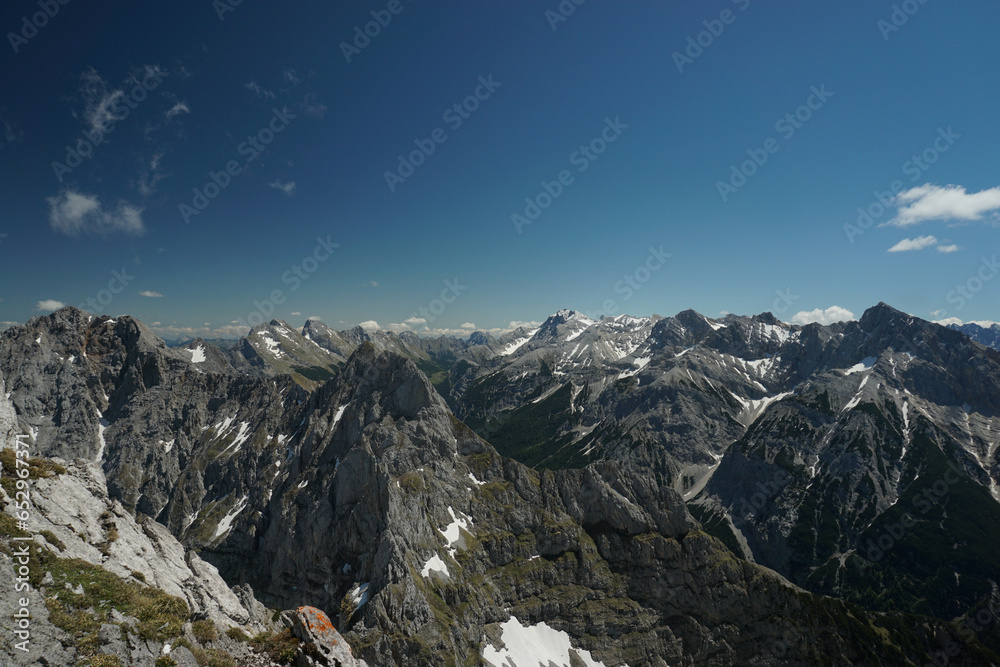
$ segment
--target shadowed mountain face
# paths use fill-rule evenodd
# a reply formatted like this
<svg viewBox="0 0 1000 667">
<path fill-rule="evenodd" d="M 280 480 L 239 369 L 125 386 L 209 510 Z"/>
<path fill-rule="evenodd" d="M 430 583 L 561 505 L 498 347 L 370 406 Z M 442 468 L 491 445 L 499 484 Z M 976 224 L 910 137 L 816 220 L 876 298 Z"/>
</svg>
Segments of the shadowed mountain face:
<svg viewBox="0 0 1000 667">
<path fill-rule="evenodd" d="M 613 461 L 631 474 L 652 476 L 680 492 L 698 518 L 736 553 L 771 567 L 807 589 L 840 596 L 881 609 L 910 609 L 951 619 L 983 607 L 994 597 L 1000 572 L 992 555 L 1000 548 L 1000 459 L 1000 355 L 961 334 L 878 304 L 857 322 L 789 327 L 768 315 L 710 320 L 690 311 L 656 321 L 622 317 L 594 322 L 569 311 L 552 316 L 538 331 L 525 333 L 500 355 L 478 366 L 454 367 L 452 401 L 457 413 L 502 452 L 538 467 L 555 469 L 597 461 Z"/>
<path fill-rule="evenodd" d="M 710 321 L 690 311 L 671 318 L 588 320 L 567 310 L 552 317 L 538 330 L 464 344 L 384 336 L 352 339 L 310 323 L 302 333 L 275 322 L 257 328 L 237 349 L 252 348 L 261 361 L 252 371 L 200 340 L 171 350 L 133 318 L 94 318 L 71 307 L 10 330 L 0 336 L 0 366 L 18 428 L 31 435 L 36 454 L 93 460 L 105 471 L 109 492 L 129 512 L 152 517 L 217 568 L 231 586 L 248 583 L 265 603 L 286 608 L 308 604 L 328 611 L 356 653 L 377 664 L 477 664 L 480 656 L 543 624 L 567 637 L 573 652 L 607 665 L 798 664 L 926 664 L 951 641 L 962 648 L 949 664 L 984 664 L 997 656 L 956 626 L 911 611 L 957 619 L 966 600 L 988 600 L 993 574 L 982 561 L 985 538 L 970 539 L 956 567 L 947 615 L 930 605 L 912 610 L 890 594 L 871 601 L 893 612 L 879 616 L 847 602 L 813 595 L 731 551 L 762 561 L 805 586 L 868 601 L 846 572 L 891 580 L 909 554 L 905 539 L 862 567 L 842 556 L 876 524 L 942 474 L 958 479 L 922 519 L 950 530 L 955 517 L 984 517 L 968 530 L 983 530 L 992 510 L 990 432 L 998 356 L 962 336 L 879 305 L 858 323 L 790 328 L 768 316 Z M 481 433 L 495 433 L 506 444 L 524 442 L 551 462 L 562 451 L 595 462 L 581 469 L 535 470 L 502 455 L 454 414 L 419 363 L 444 367 L 450 403 Z M 277 350 L 304 363 L 309 355 L 329 355 L 331 378 L 310 389 L 280 369 Z M 907 570 L 920 600 L 944 575 Z M 842 526 L 831 542 L 825 517 L 832 512 Z M 528 415 L 549 430 L 516 431 Z M 709 529 L 691 516 L 682 492 Z M 743 497 L 756 514 L 739 515 Z M 757 483 L 768 491 L 759 509 Z"/>
</svg>

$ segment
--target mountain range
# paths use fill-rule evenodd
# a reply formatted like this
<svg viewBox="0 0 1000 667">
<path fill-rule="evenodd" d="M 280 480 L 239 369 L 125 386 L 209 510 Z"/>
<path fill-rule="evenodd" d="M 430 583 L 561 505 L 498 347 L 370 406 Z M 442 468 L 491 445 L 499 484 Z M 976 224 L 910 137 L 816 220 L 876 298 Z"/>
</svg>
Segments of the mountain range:
<svg viewBox="0 0 1000 667">
<path fill-rule="evenodd" d="M 15 664 L 157 664 L 182 660 L 291 660 L 327 664 L 287 610 L 324 609 L 354 655 L 370 664 L 555 665 L 848 665 L 999 664 L 1000 434 L 1000 353 L 965 334 L 878 304 L 854 322 L 793 327 L 768 314 L 710 319 L 690 310 L 671 316 L 592 318 L 564 309 L 531 330 L 426 339 L 411 333 L 336 331 L 312 319 L 301 330 L 272 319 L 227 348 L 198 338 L 170 348 L 139 320 L 94 315 L 68 307 L 0 334 L 0 423 L 11 446 L 25 442 L 35 463 L 32 517 L 25 528 L 3 524 L 0 568 L 13 567 L 17 536 L 34 535 L 34 586 L 47 655 L 64 662 L 33 662 L 8 643 L 0 647 Z M 148 596 L 159 590 L 187 610 L 150 631 L 136 608 L 87 599 L 83 563 Z M 16 515 L 15 490 L 4 484 L 0 500 Z M 102 631 L 118 643 L 93 641 Z"/>
</svg>

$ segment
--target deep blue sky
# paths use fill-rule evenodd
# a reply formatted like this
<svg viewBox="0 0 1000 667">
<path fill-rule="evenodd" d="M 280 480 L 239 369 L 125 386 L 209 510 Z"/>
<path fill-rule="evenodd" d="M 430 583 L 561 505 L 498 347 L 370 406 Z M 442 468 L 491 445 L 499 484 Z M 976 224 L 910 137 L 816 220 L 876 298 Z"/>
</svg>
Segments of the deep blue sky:
<svg viewBox="0 0 1000 667">
<path fill-rule="evenodd" d="M 930 0 L 889 34 L 893 3 L 852 0 L 772 4 L 749 0 L 691 3 L 587 1 L 553 30 L 546 13 L 556 2 L 400 2 L 401 12 L 348 63 L 340 45 L 391 3 L 242 3 L 220 19 L 212 2 L 123 3 L 107 8 L 71 0 L 15 53 L 9 33 L 1 46 L 0 144 L 0 322 L 22 322 L 59 302 L 143 318 L 163 334 L 235 335 L 275 289 L 285 298 L 272 314 L 296 324 L 313 315 L 336 327 L 368 322 L 433 330 L 504 329 L 513 321 L 539 321 L 560 308 L 635 314 L 672 314 L 689 307 L 710 316 L 771 310 L 787 321 L 810 319 L 798 312 L 833 309 L 823 316 L 855 315 L 881 300 L 926 319 L 1000 320 L 1000 282 L 982 261 L 996 253 L 1000 177 L 996 160 L 1000 5 L 990 0 L 951 3 Z M 52 166 L 102 117 L 114 128 L 88 159 L 58 180 Z M 906 202 L 897 200 L 851 243 L 844 228 L 897 180 L 904 191 L 925 185 Z M 411 176 L 391 190 L 384 175 L 438 127 L 447 138 Z M 517 232 L 511 218 L 565 169 L 574 179 L 536 221 Z M 178 209 L 233 159 L 242 172 L 188 223 Z M 766 144 L 777 151 L 724 202 L 717 183 Z M 480 76 L 500 84 L 457 129 L 442 113 L 478 90 Z M 680 72 L 676 56 L 726 9 L 729 25 Z M 319 237 L 341 245 L 299 285 L 287 272 L 313 254 Z M 0 9 L 2 31 L 19 33 L 39 4 L 16 0 Z M 241 143 L 272 123 L 275 109 L 294 116 L 258 156 Z M 601 135 L 608 119 L 627 125 L 594 161 L 573 152 Z M 156 71 L 163 76 L 126 116 L 114 104 Z M 431 322 L 413 320 L 421 308 L 439 312 L 445 279 L 465 287 Z M 794 132 L 775 123 L 811 100 L 815 108 Z M 651 247 L 671 255 L 657 271 L 645 273 Z M 936 161 L 923 170 L 907 161 L 927 148 Z M 125 268 L 124 290 L 111 273 Z M 811 98 L 813 87 L 833 95 Z"/>
</svg>

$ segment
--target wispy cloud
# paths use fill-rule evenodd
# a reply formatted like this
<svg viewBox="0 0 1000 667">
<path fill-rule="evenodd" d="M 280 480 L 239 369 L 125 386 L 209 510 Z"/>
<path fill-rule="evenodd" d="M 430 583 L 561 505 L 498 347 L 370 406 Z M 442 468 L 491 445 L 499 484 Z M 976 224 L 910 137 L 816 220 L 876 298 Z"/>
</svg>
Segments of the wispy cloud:
<svg viewBox="0 0 1000 667">
<path fill-rule="evenodd" d="M 255 80 L 252 80 L 243 86 L 253 93 L 254 98 L 269 99 L 273 99 L 276 95 L 271 91 L 266 89 L 259 85 Z"/>
<path fill-rule="evenodd" d="M 358 327 L 359 326 L 364 329 L 369 331 L 372 330 L 379 330 L 380 328 L 378 321 L 370 320 L 359 323 Z"/>
<path fill-rule="evenodd" d="M 316 94 L 312 93 L 308 93 L 303 100 L 302 107 L 305 114 L 313 118 L 322 119 L 325 115 L 328 109 L 327 106 L 318 101 Z"/>
<path fill-rule="evenodd" d="M 810 311 L 801 311 L 792 316 L 790 323 L 803 325 L 816 322 L 820 324 L 827 325 L 844 321 L 850 321 L 856 319 L 854 314 L 850 311 L 839 306 L 832 306 L 826 309 L 817 309 Z"/>
<path fill-rule="evenodd" d="M 950 253 L 958 251 L 960 249 L 958 245 L 951 244 L 949 245 L 939 245 L 937 248 L 938 251 L 944 253 Z"/>
<path fill-rule="evenodd" d="M 25 137 L 23 132 L 15 122 L 9 118 L 7 108 L 0 106 L 0 132 L 2 132 L 2 141 L 0 141 L 0 146 L 17 144 L 23 142 Z"/>
<path fill-rule="evenodd" d="M 454 327 L 443 326 L 435 327 L 429 326 L 425 317 L 410 317 L 400 323 L 389 323 L 387 330 L 397 332 L 409 331 L 418 334 L 423 337 L 430 337 L 449 336 L 461 338 L 468 337 L 473 331 L 482 330 L 495 336 L 499 336 L 519 327 L 523 327 L 530 330 L 539 327 L 541 322 L 533 322 L 511 321 L 507 327 L 501 327 L 485 329 L 480 329 L 475 323 L 466 322 Z"/>
<path fill-rule="evenodd" d="M 979 220 L 986 214 L 1000 210 L 1000 186 L 969 194 L 964 187 L 956 185 L 940 186 L 929 183 L 900 193 L 894 201 L 899 208 L 897 216 L 887 224 L 895 226 L 904 227 L 932 220 L 957 220 L 968 221 Z"/>
<path fill-rule="evenodd" d="M 159 169 L 163 158 L 163 152 L 154 154 L 147 164 L 143 166 L 137 182 L 135 186 L 138 192 L 144 197 L 148 197 L 156 193 L 158 183 L 168 176 Z"/>
<path fill-rule="evenodd" d="M 273 182 L 269 183 L 269 187 L 282 191 L 287 196 L 295 195 L 297 188 L 295 181 L 285 182 L 278 180 Z"/>
<path fill-rule="evenodd" d="M 187 104 L 183 101 L 178 101 L 172 108 L 165 112 L 167 119 L 170 119 L 180 114 L 189 114 L 190 110 Z"/>
<path fill-rule="evenodd" d="M 94 68 L 90 67 L 81 74 L 81 85 L 79 91 L 83 99 L 84 106 L 83 117 L 90 131 L 101 131 L 104 125 L 120 120 L 122 110 L 115 108 L 124 100 L 125 94 L 124 89 L 111 87 L 98 73 Z"/>
<path fill-rule="evenodd" d="M 49 312 L 64 308 L 66 304 L 60 301 L 51 299 L 38 301 L 35 307 L 36 310 L 44 312 Z"/>
<path fill-rule="evenodd" d="M 903 239 L 886 251 L 892 253 L 920 250 L 938 245 L 938 239 L 930 234 L 912 239 Z"/>
<path fill-rule="evenodd" d="M 161 293 L 154 291 L 144 290 L 139 292 L 140 296 L 151 298 L 162 298 L 164 295 Z"/>
<path fill-rule="evenodd" d="M 165 339 L 194 338 L 198 337 L 207 338 L 239 338 L 247 334 L 249 330 L 237 324 L 230 324 L 212 328 L 211 324 L 204 324 L 200 326 L 182 326 L 175 323 L 164 325 L 158 322 L 149 325 L 157 335 Z"/>
<path fill-rule="evenodd" d="M 159 78 L 165 74 L 159 66 L 147 65 L 132 72 L 125 80 L 122 86 L 117 87 L 111 86 L 92 66 L 81 74 L 79 93 L 83 102 L 83 119 L 91 131 L 104 131 L 107 125 L 124 119 L 130 111 L 125 105 L 126 95 L 125 88 L 136 85 L 149 78 Z"/>
<path fill-rule="evenodd" d="M 108 234 L 118 232 L 134 235 L 145 233 L 145 227 L 141 217 L 142 209 L 121 201 L 116 208 L 109 211 L 103 207 L 97 196 L 84 194 L 66 189 L 56 196 L 48 198 L 50 226 L 56 231 L 72 236 L 78 236 L 85 233 Z"/>
</svg>

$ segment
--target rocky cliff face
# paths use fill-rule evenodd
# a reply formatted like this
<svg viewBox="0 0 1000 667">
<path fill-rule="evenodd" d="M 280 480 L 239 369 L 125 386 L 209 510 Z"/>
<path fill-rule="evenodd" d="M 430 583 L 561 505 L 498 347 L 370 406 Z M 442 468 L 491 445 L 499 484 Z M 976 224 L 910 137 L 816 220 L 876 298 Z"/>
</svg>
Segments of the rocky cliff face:
<svg viewBox="0 0 1000 667">
<path fill-rule="evenodd" d="M 657 321 L 644 339 L 642 321 L 636 321 L 636 335 L 617 360 L 585 344 L 609 328 L 609 322 L 592 323 L 570 312 L 553 316 L 540 330 L 515 341 L 516 349 L 479 367 L 454 368 L 465 377 L 453 385 L 452 400 L 458 414 L 505 453 L 540 467 L 561 468 L 596 461 L 612 461 L 633 475 L 654 475 L 680 492 L 699 518 L 738 555 L 768 565 L 806 588 L 886 610 L 912 610 L 956 620 L 988 607 L 1000 574 L 991 555 L 1000 545 L 996 519 L 1000 517 L 1000 438 L 995 429 L 1000 391 L 1000 356 L 958 333 L 878 304 L 856 322 L 790 328 L 769 315 L 710 320 L 690 311 Z"/>
<path fill-rule="evenodd" d="M 100 654 L 114 657 L 119 665 L 152 665 L 157 657 L 169 651 L 169 638 L 184 633 L 183 623 L 190 616 L 219 629 L 239 627 L 249 632 L 265 632 L 273 626 L 268 610 L 255 599 L 250 588 L 233 590 L 219 575 L 217 569 L 180 544 L 164 525 L 126 510 L 118 500 L 110 498 L 103 471 L 94 462 L 83 459 L 39 459 L 33 456 L 37 444 L 19 425 L 13 405 L 4 391 L 0 397 L 0 458 L 3 464 L 0 474 L 0 507 L 11 514 L 0 514 L 0 616 L 6 619 L 0 650 L 5 665 L 78 665 Z M 15 483 L 22 479 L 28 483 L 27 492 Z M 31 461 L 24 467 L 17 460 Z"/>
<path fill-rule="evenodd" d="M 246 597 L 182 586 L 185 571 L 167 546 L 169 533 L 200 555 L 180 558 L 196 579 L 214 566 L 230 586 L 248 585 L 270 608 L 312 606 L 327 610 L 358 656 L 374 664 L 500 664 L 529 638 L 547 637 L 546 646 L 565 646 L 552 660 L 567 665 L 589 660 L 607 665 L 798 664 L 923 664 L 953 641 L 962 648 L 949 664 L 980 664 L 996 656 L 955 626 L 926 617 L 869 613 L 859 607 L 807 593 L 771 570 L 736 557 L 691 516 L 674 480 L 653 465 L 641 475 L 633 460 L 605 461 L 574 470 L 536 471 L 499 454 L 457 417 L 412 360 L 363 340 L 333 378 L 309 392 L 289 377 L 201 367 L 191 349 L 170 350 L 132 319 L 107 322 L 68 308 L 0 336 L 0 359 L 19 424 L 34 435 L 39 453 L 90 462 L 67 464 L 69 481 L 38 480 L 40 491 L 84 495 L 81 485 L 108 508 L 93 519 L 97 504 L 78 518 L 84 538 L 63 545 L 98 558 L 84 546 L 104 536 L 96 551 L 122 565 L 121 574 L 138 564 L 107 538 L 109 520 L 139 553 L 160 554 L 178 567 L 161 585 L 176 583 L 187 604 L 245 626 L 255 618 Z M 632 343 L 646 347 L 647 364 L 628 362 L 654 394 L 692 407 L 709 385 L 726 396 L 712 377 L 684 385 L 678 359 L 699 359 L 698 370 L 714 366 L 694 349 L 680 355 L 673 340 L 685 345 L 717 335 L 734 336 L 729 345 L 778 352 L 790 331 L 767 318 L 731 322 L 746 330 L 724 333 L 722 325 L 688 313 L 669 321 L 608 323 L 634 329 Z M 746 409 L 769 415 L 781 404 L 746 407 L 733 396 L 724 428 L 738 438 L 748 432 Z M 583 338 L 587 331 L 566 314 L 547 335 Z M 791 381 L 782 375 L 754 380 L 748 371 L 733 392 Z M 607 331 L 597 331 L 592 344 L 604 343 L 606 365 L 616 363 Z M 50 533 L 66 519 L 51 507 Z M 100 472 L 106 475 L 110 501 L 101 495 Z M 667 428 L 670 442 L 680 442 L 683 434 Z M 590 398 L 595 410 L 616 410 Z M 648 441 L 649 456 L 664 461 Z"/>
</svg>

